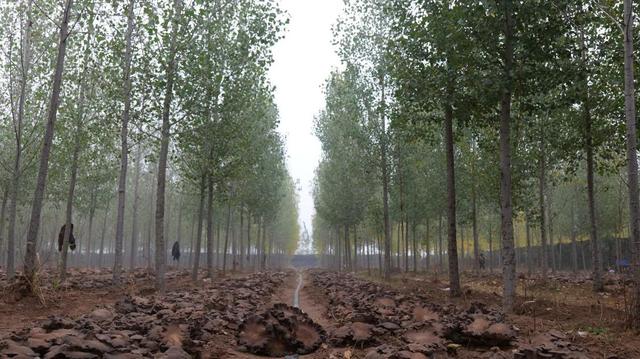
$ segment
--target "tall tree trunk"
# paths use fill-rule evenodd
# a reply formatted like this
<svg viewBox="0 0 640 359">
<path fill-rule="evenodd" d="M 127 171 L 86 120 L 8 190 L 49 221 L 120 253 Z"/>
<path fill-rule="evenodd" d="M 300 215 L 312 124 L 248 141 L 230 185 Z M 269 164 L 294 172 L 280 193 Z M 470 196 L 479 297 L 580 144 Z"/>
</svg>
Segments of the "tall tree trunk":
<svg viewBox="0 0 640 359">
<path fill-rule="evenodd" d="M 549 250 L 549 256 L 551 260 L 551 265 L 552 273 L 556 273 L 556 255 L 554 239 L 553 224 L 553 204 L 552 200 L 553 198 L 552 193 L 552 189 L 549 189 L 550 186 L 547 186 L 548 191 L 550 192 L 547 198 L 547 220 L 548 228 Z"/>
<path fill-rule="evenodd" d="M 477 224 L 477 204 L 476 185 L 474 180 L 471 185 L 472 189 L 472 230 L 473 234 L 474 256 L 474 263 L 473 268 L 477 275 L 479 271 L 480 266 L 479 264 L 480 260 L 479 255 L 479 240 Z M 475 178 L 475 157 L 475 153 L 473 154 L 474 158 L 472 160 L 474 163 L 472 167 L 472 177 Z"/>
<path fill-rule="evenodd" d="M 178 206 L 178 222 L 176 232 L 176 241 L 180 246 L 181 242 L 182 227 L 183 213 L 183 200 L 182 196 L 179 197 Z M 178 268 L 180 267 L 179 258 L 178 259 L 178 263 L 176 263 Z M 181 247 L 184 248 L 186 247 Z"/>
<path fill-rule="evenodd" d="M 590 109 L 590 103 L 587 80 L 585 78 L 585 95 L 584 106 L 585 134 L 585 142 L 587 162 L 587 186 L 590 228 L 590 237 L 592 244 L 593 285 L 594 292 L 600 292 L 604 291 L 604 287 L 602 277 L 602 265 L 600 261 L 599 244 L 597 234 L 597 222 L 595 206 L 594 163 L 593 145 L 592 124 Z M 585 48 L 583 52 L 587 50 Z"/>
<path fill-rule="evenodd" d="M 539 170 L 539 200 L 540 222 L 541 263 L 542 276 L 546 281 L 547 277 L 548 261 L 547 237 L 546 233 L 547 227 L 547 214 L 545 194 L 546 192 L 546 170 L 545 155 L 544 126 L 541 121 L 540 130 L 540 147 Z"/>
<path fill-rule="evenodd" d="M 453 298 L 461 295 L 456 237 L 456 201 L 454 156 L 453 133 L 453 110 L 450 101 L 452 97 L 452 91 L 450 88 L 444 111 L 445 117 L 444 128 L 446 163 L 447 193 L 447 215 L 448 253 L 449 281 L 450 293 Z"/>
<path fill-rule="evenodd" d="M 402 236 L 404 232 L 402 226 L 404 221 L 400 221 L 397 228 L 397 239 L 396 258 L 397 262 L 396 266 L 399 272 L 401 269 L 401 262 L 400 264 L 401 256 L 401 246 Z"/>
<path fill-rule="evenodd" d="M 352 271 L 352 267 L 350 255 L 351 246 L 350 246 L 349 225 L 345 223 L 344 228 L 344 242 L 345 254 L 346 268 L 348 271 Z"/>
<path fill-rule="evenodd" d="M 533 269 L 531 257 L 531 237 L 530 224 L 528 216 L 527 215 L 525 226 L 526 226 L 525 231 L 526 229 L 526 248 L 527 254 L 526 252 L 527 269 L 528 275 L 531 276 L 533 271 Z"/>
<path fill-rule="evenodd" d="M 91 39 L 93 31 L 93 8 L 90 11 L 89 25 L 84 52 L 84 61 L 82 73 L 80 81 L 80 89 L 78 101 L 78 114 L 75 123 L 75 136 L 74 147 L 72 156 L 71 171 L 65 215 L 65 229 L 63 237 L 63 244 L 60 267 L 60 282 L 64 281 L 66 277 L 67 261 L 69 242 L 70 236 L 72 232 L 72 217 L 74 196 L 77 179 L 78 162 L 81 149 L 82 142 L 80 138 L 82 135 L 84 120 L 85 95 L 87 91 L 86 86 L 86 78 L 90 59 Z M 82 253 L 79 247 L 78 252 Z"/>
<path fill-rule="evenodd" d="M 223 276 L 225 275 L 226 271 L 227 249 L 228 251 L 229 236 L 231 219 L 231 202 L 232 201 L 228 200 L 226 225 L 225 230 L 225 238 L 223 252 L 223 261 L 222 272 Z"/>
<path fill-rule="evenodd" d="M 155 205 L 155 198 L 154 193 L 153 186 L 150 186 L 150 190 L 149 197 L 151 200 L 151 204 L 149 207 L 149 217 L 146 246 L 145 245 L 147 254 L 146 258 L 147 264 L 147 269 L 150 271 L 152 267 L 152 249 L 151 242 L 153 227 L 154 229 L 153 222 L 153 212 Z M 156 174 L 154 173 L 151 183 L 156 182 Z"/>
<path fill-rule="evenodd" d="M 14 127 L 16 146 L 16 151 L 14 161 L 14 165 L 9 195 L 9 227 L 7 249 L 7 275 L 10 280 L 15 276 L 15 239 L 17 212 L 17 199 L 20 188 L 22 165 L 22 153 L 24 149 L 22 141 L 23 128 L 25 113 L 25 106 L 27 94 L 28 82 L 27 82 L 31 66 L 31 37 L 33 25 L 32 14 L 33 0 L 28 0 L 27 5 L 26 16 L 22 41 L 21 62 L 21 82 L 17 116 Z"/>
<path fill-rule="evenodd" d="M 158 170 L 155 223 L 156 234 L 156 288 L 160 293 L 164 293 L 165 287 L 166 258 L 164 230 L 165 194 L 168 151 L 170 139 L 170 116 L 176 68 L 177 40 L 182 9 L 182 0 L 174 0 L 174 12 L 172 21 L 172 25 L 166 71 L 166 85 L 162 116 L 161 142 L 158 160 Z"/>
<path fill-rule="evenodd" d="M 103 264 L 104 247 L 104 243 L 106 234 L 107 220 L 109 210 L 110 202 L 109 200 L 107 203 L 107 208 L 106 206 L 105 211 L 102 228 L 101 235 L 99 253 L 98 263 L 98 267 L 101 268 Z"/>
<path fill-rule="evenodd" d="M 204 173 L 201 177 L 200 186 L 200 191 L 198 213 L 198 222 L 197 227 L 195 249 L 192 254 L 194 256 L 192 274 L 192 280 L 197 282 L 201 251 L 202 233 L 204 210 L 205 195 L 206 185 L 206 176 Z M 209 234 L 211 230 L 209 226 L 209 222 L 207 222 L 207 239 L 209 242 Z M 209 217 L 209 206 L 208 208 L 207 217 Z M 210 197 L 208 203 L 210 203 Z"/>
<path fill-rule="evenodd" d="M 251 214 L 249 211 L 247 214 L 247 222 L 246 226 L 247 230 L 247 246 L 246 257 L 247 265 L 249 265 L 252 263 L 251 260 Z M 256 268 L 252 268 L 253 270 Z"/>
<path fill-rule="evenodd" d="M 232 272 L 235 272 L 237 267 L 237 238 L 235 230 L 236 229 L 234 224 L 232 219 L 231 221 L 230 226 L 231 249 L 231 254 Z M 234 212 L 232 208 L 231 220 L 234 216 L 233 217 Z"/>
<path fill-rule="evenodd" d="M 409 252 L 409 222 L 405 215 L 405 224 L 404 245 L 404 254 L 405 272 L 409 272 L 409 256 L 408 258 Z"/>
<path fill-rule="evenodd" d="M 493 244 L 492 231 L 491 222 L 489 222 L 488 234 L 489 250 L 489 269 L 492 274 L 493 270 L 493 255 L 494 257 L 493 248 Z"/>
<path fill-rule="evenodd" d="M 380 137 L 381 149 L 381 163 L 383 198 L 383 210 L 384 232 L 384 267 L 383 274 L 385 280 L 389 280 L 391 272 L 391 228 L 389 210 L 389 180 L 387 154 L 386 112 L 385 83 L 384 75 L 381 71 L 380 75 L 381 95 L 381 109 L 380 113 L 381 121 Z"/>
<path fill-rule="evenodd" d="M 3 264 L 1 259 L 2 257 L 1 253 L 4 248 L 4 232 L 6 215 L 6 211 L 9 194 L 9 190 L 7 186 L 3 192 L 2 203 L 0 211 L 0 264 Z"/>
<path fill-rule="evenodd" d="M 575 216 L 575 200 L 571 200 L 571 214 L 570 212 L 571 219 L 571 239 L 572 255 L 571 253 L 572 261 L 572 270 L 575 275 L 578 270 L 578 262 L 577 239 L 576 241 L 577 233 L 577 228 Z"/>
<path fill-rule="evenodd" d="M 132 50 L 132 37 L 134 25 L 134 12 L 135 0 L 130 0 L 128 7 L 127 27 L 125 41 L 126 44 L 123 71 L 124 75 L 123 84 L 123 93 L 124 107 L 122 115 L 121 132 L 121 159 L 118 186 L 118 197 L 116 227 L 115 242 L 115 253 L 113 273 L 113 281 L 116 286 L 121 285 L 121 275 L 123 259 L 124 224 L 126 193 L 126 183 L 128 160 L 128 125 L 130 116 L 131 102 L 131 72 Z"/>
<path fill-rule="evenodd" d="M 503 5 L 505 21 L 504 26 L 504 77 L 505 82 L 502 95 L 501 104 L 500 135 L 500 165 L 501 173 L 500 190 L 502 237 L 503 279 L 503 305 L 505 312 L 512 312 L 515 296 L 516 276 L 513 225 L 512 220 L 513 211 L 512 204 L 511 161 L 510 125 L 511 119 L 511 104 L 513 60 L 513 35 L 514 27 L 512 15 L 512 0 L 503 0 Z"/>
<path fill-rule="evenodd" d="M 240 206 L 240 214 L 239 235 L 240 246 L 239 251 L 239 267 L 241 271 L 243 270 L 244 256 L 244 242 L 243 238 L 244 220 L 244 210 L 242 206 Z"/>
<path fill-rule="evenodd" d="M 635 93 L 633 61 L 634 61 L 633 46 L 633 0 L 624 0 L 624 63 L 625 85 L 625 113 L 627 133 L 627 157 L 630 215 L 630 238 L 632 246 L 634 249 L 633 266 L 635 282 L 633 294 L 633 302 L 631 312 L 631 326 L 636 329 L 640 328 L 640 253 L 640 219 L 640 204 L 638 188 L 638 166 L 636 124 Z"/>
<path fill-rule="evenodd" d="M 254 260 L 254 270 L 260 266 L 260 260 L 262 253 L 261 233 L 262 229 L 261 220 L 262 222 L 262 216 L 261 216 L 256 219 L 257 228 L 256 249 L 256 254 Z M 333 231 L 331 231 L 331 236 L 333 233 Z M 335 245 L 334 247 L 334 254 L 335 252 Z M 335 257 L 334 260 L 335 262 Z"/>
<path fill-rule="evenodd" d="M 38 174 L 36 181 L 36 187 L 32 204 L 32 209 L 26 241 L 26 247 L 24 265 L 25 276 L 32 289 L 37 283 L 36 275 L 38 270 L 39 263 L 37 263 L 37 241 L 41 218 L 46 182 L 49 166 L 49 160 L 52 144 L 60 98 L 61 85 L 65 59 L 67 42 L 69 34 L 69 21 L 73 4 L 73 0 L 66 0 L 61 22 L 59 26 L 60 30 L 59 42 L 56 63 L 51 90 L 51 95 L 48 112 L 48 115 L 40 158 Z"/>
<path fill-rule="evenodd" d="M 262 249 L 262 260 L 261 269 L 264 270 L 266 269 L 266 264 L 267 254 L 265 250 L 266 250 L 266 222 L 263 217 L 262 222 Z"/>
<path fill-rule="evenodd" d="M 87 250 L 88 258 L 86 264 L 87 266 L 91 267 L 92 263 L 93 254 L 94 248 L 92 247 L 93 235 L 93 225 L 95 214 L 96 209 L 97 195 L 96 190 L 97 189 L 93 188 L 91 193 L 89 215 L 89 219 L 88 232 L 86 237 L 87 245 Z"/>
<path fill-rule="evenodd" d="M 439 213 L 438 230 L 438 253 L 439 271 L 441 271 L 444 269 L 443 254 L 443 241 L 442 220 L 442 215 L 443 214 Z"/>
<path fill-rule="evenodd" d="M 192 268 L 193 262 L 194 250 L 195 244 L 194 240 L 195 234 L 195 223 L 192 219 L 191 222 L 190 238 L 189 255 L 189 259 L 187 264 L 187 268 Z"/>
<path fill-rule="evenodd" d="M 214 187 L 212 175 L 209 175 L 208 186 L 207 211 L 207 223 L 206 221 L 207 230 L 206 234 L 207 238 L 207 277 L 211 278 L 213 276 L 214 260 L 214 239 L 213 230 L 214 232 L 213 223 L 214 210 L 213 195 Z"/>
<path fill-rule="evenodd" d="M 354 225 L 353 231 L 354 235 L 354 250 L 353 263 L 354 269 L 357 273 L 358 269 L 358 242 L 357 229 L 357 225 Z"/>
<path fill-rule="evenodd" d="M 412 227 L 412 242 L 413 264 L 413 270 L 416 274 L 418 271 L 418 250 L 417 246 L 416 229 L 417 225 L 414 223 Z M 428 250 L 429 246 L 428 243 L 429 237 L 428 239 L 428 234 L 427 232 L 426 238 L 427 244 L 426 242 L 427 250 L 427 255 L 426 260 L 428 264 L 429 258 L 429 254 Z M 428 226 L 428 219 L 427 221 L 427 228 Z"/>
<path fill-rule="evenodd" d="M 129 268 L 133 270 L 136 264 L 136 259 L 138 256 L 138 240 L 139 236 L 138 221 L 139 193 L 139 183 L 141 168 L 141 163 L 142 149 L 139 143 L 136 150 L 135 163 L 134 192 L 132 216 L 132 227 L 131 242 L 130 259 Z"/>
<path fill-rule="evenodd" d="M 464 226 L 461 225 L 459 229 L 461 242 L 460 250 L 461 254 L 460 266 L 464 269 L 466 268 L 465 261 L 465 240 L 464 233 L 465 235 Z"/>
<path fill-rule="evenodd" d="M 430 241 L 431 243 L 430 228 L 430 222 L 428 218 L 426 221 L 426 236 L 425 240 L 426 250 L 426 255 L 425 262 L 426 270 L 429 271 L 430 269 L 430 252 L 431 248 Z M 414 237 L 415 235 L 415 226 L 414 228 Z M 414 248 L 414 252 L 416 253 L 415 250 Z M 415 240 L 414 238 L 414 242 L 415 244 Z"/>
</svg>

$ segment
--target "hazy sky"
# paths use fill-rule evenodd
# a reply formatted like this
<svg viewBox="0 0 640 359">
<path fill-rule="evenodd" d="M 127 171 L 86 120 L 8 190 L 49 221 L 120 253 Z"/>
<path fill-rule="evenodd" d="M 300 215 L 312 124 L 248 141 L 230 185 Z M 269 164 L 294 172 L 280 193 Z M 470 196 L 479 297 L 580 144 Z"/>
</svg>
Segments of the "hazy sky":
<svg viewBox="0 0 640 359">
<path fill-rule="evenodd" d="M 285 135 L 288 158 L 288 168 L 294 180 L 299 180 L 301 189 L 299 206 L 300 212 L 299 221 L 306 223 L 307 228 L 311 232 L 311 219 L 314 212 L 311 190 L 314 171 L 320 159 L 321 149 L 319 141 L 312 133 L 314 117 L 323 106 L 322 85 L 333 67 L 339 67 L 339 59 L 331 42 L 331 28 L 341 11 L 343 4 L 342 0 L 279 0 L 280 6 L 289 13 L 290 21 L 285 37 L 276 46 L 274 50 L 275 61 L 270 72 L 271 79 L 276 88 L 275 97 L 280 113 L 280 132 Z"/>
</svg>

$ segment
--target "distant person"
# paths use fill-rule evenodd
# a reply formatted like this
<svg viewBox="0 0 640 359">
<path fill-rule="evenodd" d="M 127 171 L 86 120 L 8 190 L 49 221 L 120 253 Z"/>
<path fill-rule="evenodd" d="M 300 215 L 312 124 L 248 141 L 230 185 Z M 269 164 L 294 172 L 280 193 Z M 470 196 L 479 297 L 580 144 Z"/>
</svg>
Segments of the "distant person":
<svg viewBox="0 0 640 359">
<path fill-rule="evenodd" d="M 64 240 L 64 233 L 66 228 L 66 224 L 61 227 L 58 238 L 58 251 L 61 252 L 63 248 Z M 73 234 L 73 224 L 71 224 L 71 227 L 69 239 L 69 247 L 73 252 L 76 248 L 76 240 Z"/>
<path fill-rule="evenodd" d="M 178 261 L 179 263 L 180 253 L 180 247 L 179 242 L 176 241 L 173 245 L 172 250 L 172 256 L 174 261 Z"/>
<path fill-rule="evenodd" d="M 484 270 L 485 268 L 485 263 L 486 261 L 483 253 L 480 253 L 479 258 L 479 265 L 481 270 Z"/>
</svg>

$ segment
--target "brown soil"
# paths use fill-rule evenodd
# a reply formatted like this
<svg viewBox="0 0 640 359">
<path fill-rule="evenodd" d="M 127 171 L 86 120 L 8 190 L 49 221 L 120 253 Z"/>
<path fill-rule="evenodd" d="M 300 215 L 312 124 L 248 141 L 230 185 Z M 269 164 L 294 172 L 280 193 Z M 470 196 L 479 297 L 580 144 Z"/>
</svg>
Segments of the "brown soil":
<svg viewBox="0 0 640 359">
<path fill-rule="evenodd" d="M 395 336 L 376 334 L 375 343 L 368 341 L 381 324 L 371 325 L 361 313 L 348 318 L 335 315 L 335 303 L 330 302 L 324 289 L 313 285 L 311 272 L 303 271 L 303 287 L 299 290 L 299 308 L 328 333 L 332 333 L 348 324 L 352 339 L 362 344 L 335 346 L 328 340 L 315 352 L 300 356 L 308 359 L 331 358 L 364 358 L 373 346 L 379 346 L 379 357 L 386 357 L 390 346 L 429 346 L 446 348 L 451 351 L 459 358 L 512 358 L 511 349 L 549 345 L 558 340 L 581 349 L 586 358 L 640 358 L 640 341 L 637 333 L 626 330 L 623 324 L 626 303 L 629 299 L 629 290 L 620 282 L 608 281 L 606 294 L 593 294 L 589 279 L 572 280 L 565 276 L 552 277 L 545 281 L 521 277 L 519 281 L 516 313 L 505 318 L 505 324 L 488 321 L 483 317 L 471 316 L 465 330 L 472 332 L 494 333 L 498 337 L 512 325 L 517 329 L 517 338 L 512 348 L 499 349 L 471 345 L 453 346 L 441 336 L 443 315 L 433 304 L 450 311 L 464 309 L 476 302 L 484 303 L 493 310 L 498 310 L 501 302 L 501 280 L 498 274 L 462 274 L 463 297 L 450 299 L 446 278 L 423 274 L 397 275 L 389 282 L 383 282 L 375 277 L 368 277 L 363 273 L 357 276 L 381 287 L 394 289 L 396 294 L 379 296 L 371 299 L 371 307 L 362 307 L 363 314 L 369 308 L 382 317 L 400 310 L 407 314 L 403 320 L 432 323 L 427 326 L 402 328 Z M 12 332 L 41 323 L 51 316 L 67 317 L 74 320 L 99 308 L 114 304 L 129 294 L 147 298 L 154 295 L 153 282 L 148 278 L 141 278 L 119 288 L 98 285 L 94 288 L 77 288 L 73 286 L 51 292 L 45 307 L 36 298 L 28 297 L 12 302 L 10 293 L 3 293 L 0 302 L 0 339 L 8 337 Z M 209 358 L 265 358 L 238 350 L 235 333 L 233 329 L 213 333 L 204 346 Z M 298 277 L 297 272 L 289 270 L 282 283 L 259 310 L 264 310 L 280 302 L 291 306 Z M 169 347 L 180 347 L 190 341 L 190 334 L 178 325 L 166 326 L 161 339 Z M 183 291 L 187 294 L 196 288 L 187 278 L 174 276 L 168 280 L 168 291 Z M 307 324 L 295 327 L 296 337 L 305 344 L 317 341 L 317 332 Z M 403 296 L 417 296 L 422 304 L 404 308 Z M 421 354 L 402 349 L 394 352 L 397 357 L 425 357 Z M 254 340 L 262 339 L 264 327 L 257 326 L 248 332 Z M 274 353 L 285 348 L 289 343 L 273 341 L 269 344 Z M 205 281 L 203 285 L 215 287 L 220 278 Z M 355 296 L 345 288 L 341 294 L 347 298 Z M 104 281 L 105 273 L 93 278 L 98 282 Z M 240 278 L 246 274 L 236 273 L 226 276 Z M 92 281 L 91 273 L 82 274 Z M 394 323 L 382 323 L 392 329 Z"/>
</svg>

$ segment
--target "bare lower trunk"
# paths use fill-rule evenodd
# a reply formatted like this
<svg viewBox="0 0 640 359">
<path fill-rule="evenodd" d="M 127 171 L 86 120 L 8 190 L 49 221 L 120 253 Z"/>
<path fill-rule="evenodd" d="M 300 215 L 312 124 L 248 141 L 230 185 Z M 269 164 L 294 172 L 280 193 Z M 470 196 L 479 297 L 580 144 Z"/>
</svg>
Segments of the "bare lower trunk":
<svg viewBox="0 0 640 359">
<path fill-rule="evenodd" d="M 200 185 L 200 191 L 198 213 L 198 220 L 196 236 L 195 243 L 195 248 L 192 252 L 192 256 L 194 257 L 193 261 L 192 280 L 197 282 L 201 252 L 202 232 L 204 212 L 205 195 L 206 185 L 206 176 L 203 174 L 201 178 Z"/>
<path fill-rule="evenodd" d="M 593 290 L 601 293 L 604 289 L 602 278 L 602 266 L 600 260 L 599 246 L 597 232 L 597 222 L 595 206 L 594 163 L 592 127 L 588 89 L 586 89 L 584 108 L 585 130 L 585 138 L 587 161 L 587 187 L 589 214 L 590 236 L 592 246 L 593 283 Z"/>
<path fill-rule="evenodd" d="M 99 252 L 98 267 L 101 268 L 103 264 L 104 246 L 105 236 L 106 234 L 107 220 L 109 209 L 109 207 L 110 203 L 108 202 L 106 207 L 103 221 L 103 225 L 101 233 L 100 245 Z"/>
<path fill-rule="evenodd" d="M 525 225 L 526 227 L 526 251 L 527 271 L 529 275 L 532 275 L 533 269 L 531 257 L 531 234 L 529 220 L 527 217 Z"/>
<path fill-rule="evenodd" d="M 176 241 L 180 246 L 181 242 L 182 225 L 183 213 L 183 208 L 182 197 L 180 196 L 178 203 L 178 222 L 176 232 Z M 178 263 L 176 263 L 178 268 L 179 268 L 179 257 L 178 259 Z M 184 248 L 186 247 L 181 247 Z"/>
<path fill-rule="evenodd" d="M 206 221 L 207 229 L 207 277 L 212 277 L 213 275 L 214 248 L 213 221 L 213 190 L 214 192 L 213 180 L 210 175 L 209 180 L 208 188 L 207 209 L 207 223 Z"/>
<path fill-rule="evenodd" d="M 633 0 L 624 0 L 624 63 L 625 85 L 625 112 L 627 135 L 627 157 L 630 215 L 630 239 L 634 248 L 633 269 L 635 281 L 633 293 L 633 301 L 630 321 L 631 326 L 636 329 L 640 328 L 640 208 L 638 186 L 638 168 L 636 124 L 635 93 L 633 61 L 634 61 L 633 48 Z"/>
<path fill-rule="evenodd" d="M 115 245 L 115 253 L 113 273 L 113 281 L 116 286 L 121 285 L 121 276 L 123 257 L 124 228 L 126 179 L 128 162 L 128 126 L 130 114 L 131 102 L 131 79 L 132 37 L 134 22 L 134 10 L 135 0 L 129 0 L 128 14 L 124 63 L 123 95 L 124 105 L 124 109 L 122 114 L 121 135 L 121 158 L 118 187 L 117 217 L 116 222 Z"/>
<path fill-rule="evenodd" d="M 40 155 L 40 161 L 32 205 L 32 209 L 26 241 L 26 247 L 24 265 L 25 276 L 30 286 L 32 287 L 37 284 L 36 279 L 39 263 L 37 263 L 37 244 L 47 176 L 49 167 L 49 160 L 59 105 L 62 80 L 68 36 L 69 21 L 73 4 L 73 0 L 67 0 L 65 4 L 63 15 L 59 26 L 60 30 L 58 50 L 55 70 L 53 76 L 53 81 L 51 89 L 51 98 L 49 104 L 48 114 L 43 143 Z"/>
<path fill-rule="evenodd" d="M 21 71 L 20 77 L 21 81 L 20 94 L 18 105 L 17 117 L 14 125 L 16 148 L 12 177 L 9 194 L 9 228 L 7 248 L 7 275 L 10 280 L 15 276 L 15 229 L 17 214 L 17 199 L 20 188 L 22 165 L 21 163 L 22 153 L 24 149 L 22 141 L 23 128 L 25 113 L 25 106 L 28 89 L 28 80 L 31 64 L 31 35 L 33 26 L 32 13 L 33 0 L 27 1 L 26 17 L 24 25 L 24 32 L 22 36 Z"/>
<path fill-rule="evenodd" d="M 4 236 L 3 238 L 4 233 L 6 214 L 6 210 L 8 199 L 8 188 L 5 188 L 3 195 L 2 206 L 1 204 L 0 215 L 0 265 L 2 265 L 3 264 L 1 252 L 2 254 L 4 247 Z"/>
<path fill-rule="evenodd" d="M 511 118 L 511 99 L 513 59 L 513 35 L 512 0 L 503 0 L 503 7 L 505 20 L 504 27 L 505 42 L 504 47 L 504 68 L 505 84 L 503 90 L 501 102 L 500 135 L 499 145 L 500 149 L 500 168 L 501 172 L 500 183 L 501 220 L 502 230 L 503 286 L 503 307 L 506 313 L 512 311 L 515 298 L 516 277 L 514 239 L 512 217 L 513 213 L 512 206 L 511 160 L 510 126 Z"/>
<path fill-rule="evenodd" d="M 93 253 L 94 249 L 92 245 L 93 239 L 93 224 L 95 215 L 96 205 L 96 197 L 97 195 L 94 188 L 91 195 L 91 200 L 89 214 L 89 222 L 88 229 L 86 237 L 87 247 L 87 253 L 88 257 L 86 263 L 86 265 L 90 267 L 92 264 Z"/>
<path fill-rule="evenodd" d="M 240 209 L 240 213 L 239 234 L 239 257 L 238 255 L 239 261 L 239 268 L 242 272 L 244 260 L 244 242 L 243 238 L 244 222 L 244 210 L 241 205 Z"/>
<path fill-rule="evenodd" d="M 251 261 L 251 215 L 250 211 L 247 215 L 247 250 L 246 255 L 247 265 L 250 265 Z"/>
<path fill-rule="evenodd" d="M 168 153 L 170 138 L 170 125 L 171 105 L 173 97 L 173 90 L 176 68 L 177 42 L 182 6 L 182 0 L 174 0 L 174 10 L 166 72 L 166 85 L 163 106 L 161 135 L 160 148 L 158 159 L 158 169 L 155 222 L 156 238 L 156 261 L 155 265 L 156 269 L 156 288 L 160 293 L 164 293 L 165 289 L 166 255 L 165 247 L 164 228 L 166 176 Z"/>
<path fill-rule="evenodd" d="M 451 103 L 447 102 L 444 109 L 445 115 L 444 131 L 445 143 L 447 190 L 447 223 L 448 245 L 449 278 L 450 294 L 453 298 L 461 295 L 458 262 L 458 258 L 456 238 L 456 200 L 454 159 L 453 138 L 453 111 Z M 451 92 L 448 97 L 451 98 Z"/>
<path fill-rule="evenodd" d="M 230 226 L 231 218 L 231 201 L 229 200 L 228 202 L 227 215 L 225 231 L 225 238 L 223 252 L 223 263 L 222 270 L 223 276 L 225 275 L 226 271 L 226 267 L 227 253 L 229 241 Z"/>
<path fill-rule="evenodd" d="M 443 254 L 443 241 L 442 220 L 442 215 L 440 212 L 439 216 L 438 225 L 438 259 L 439 271 L 441 271 L 444 269 Z"/>
<path fill-rule="evenodd" d="M 546 217 L 546 202 L 545 198 L 546 184 L 546 169 L 545 158 L 544 127 L 541 123 L 540 130 L 541 131 L 540 138 L 540 147 L 539 170 L 539 189 L 538 193 L 539 199 L 540 223 L 540 228 L 541 258 L 541 269 L 543 278 L 546 279 L 547 277 L 548 260 L 547 255 L 548 251 L 547 246 L 547 237 L 546 232 L 547 228 Z"/>
<path fill-rule="evenodd" d="M 389 177 L 388 172 L 387 149 L 386 129 L 385 98 L 385 83 L 384 76 L 382 73 L 380 76 L 381 90 L 381 111 L 380 115 L 381 119 L 380 137 L 381 149 L 381 163 L 383 198 L 384 244 L 384 267 L 383 274 L 385 280 L 389 280 L 391 272 L 391 228 L 389 210 Z"/>
<path fill-rule="evenodd" d="M 480 268 L 479 247 L 479 243 L 477 223 L 477 210 L 476 187 L 475 182 L 473 182 L 471 186 L 472 186 L 472 230 L 473 234 L 474 256 L 474 263 L 473 267 L 475 272 L 478 273 Z M 474 172 L 473 177 L 475 178 L 475 173 Z M 473 158 L 472 161 L 476 161 Z M 475 168 L 473 171 L 475 172 Z"/>
<path fill-rule="evenodd" d="M 139 239 L 138 220 L 139 194 L 139 183 L 141 167 L 141 158 L 142 152 L 141 145 L 139 144 L 136 151 L 136 156 L 135 160 L 136 162 L 134 184 L 134 194 L 132 216 L 132 225 L 131 242 L 130 259 L 129 268 L 134 269 L 136 264 L 136 260 L 138 256 L 138 237 Z"/>
</svg>

